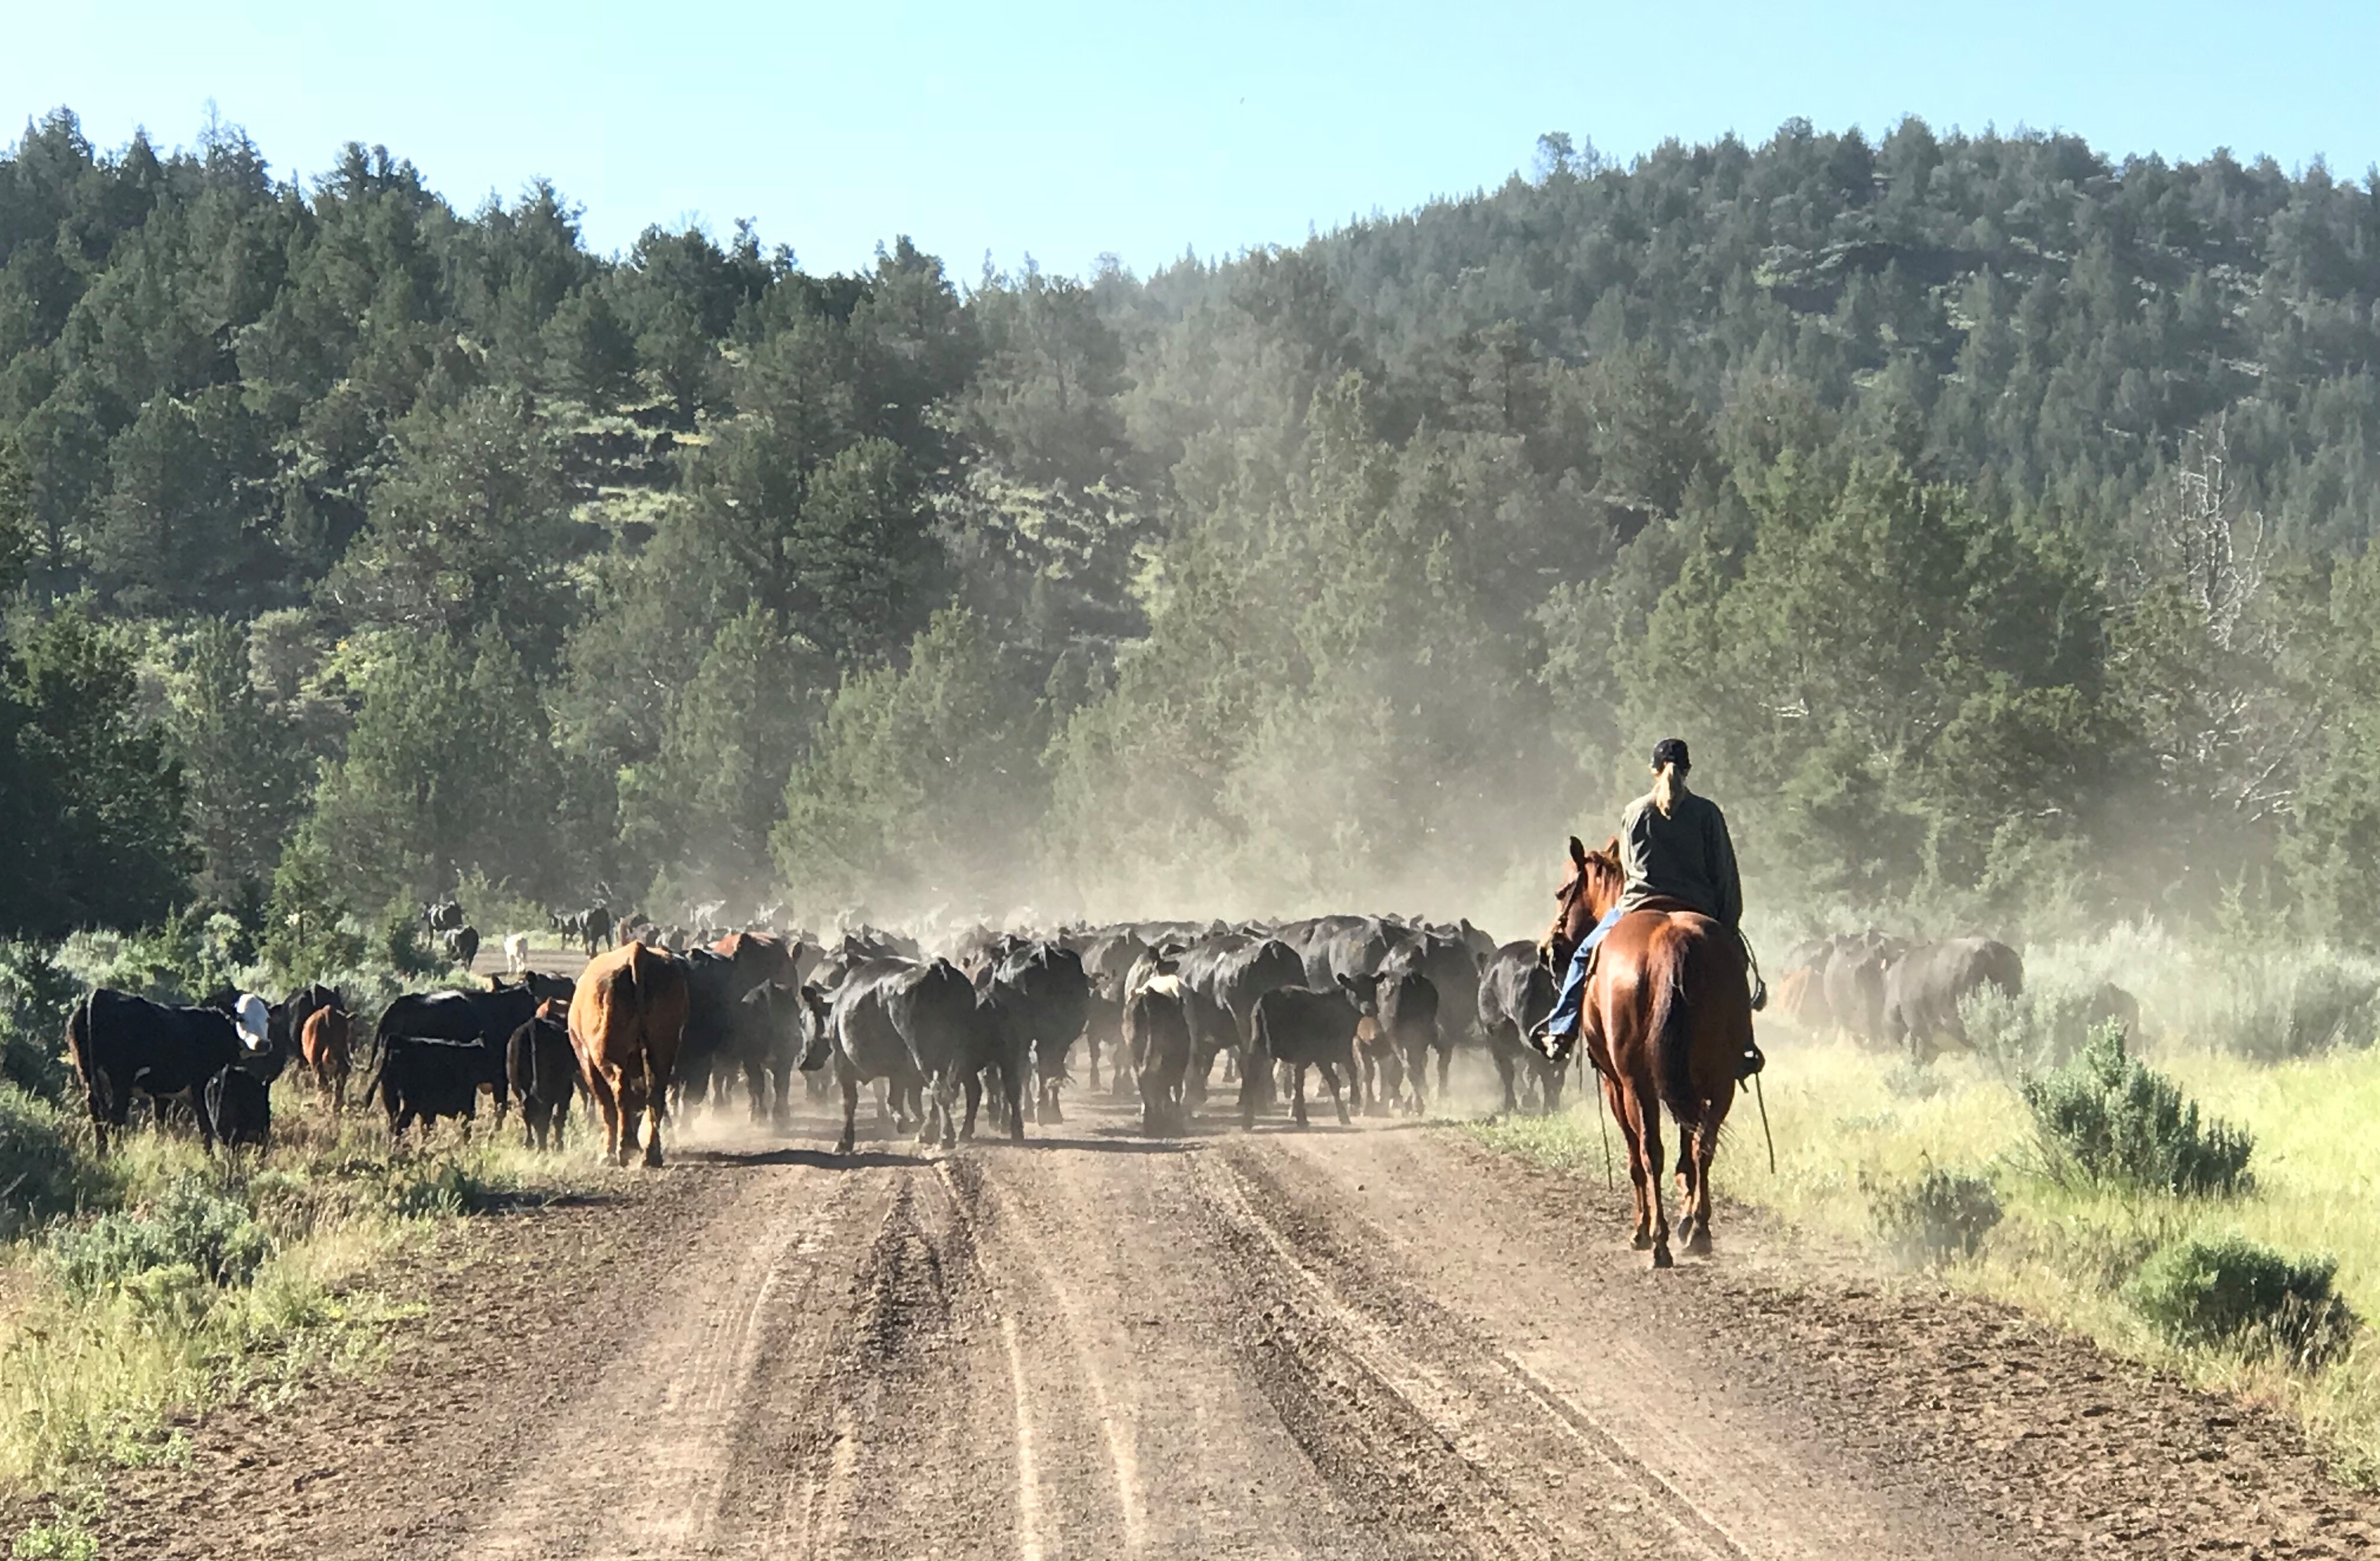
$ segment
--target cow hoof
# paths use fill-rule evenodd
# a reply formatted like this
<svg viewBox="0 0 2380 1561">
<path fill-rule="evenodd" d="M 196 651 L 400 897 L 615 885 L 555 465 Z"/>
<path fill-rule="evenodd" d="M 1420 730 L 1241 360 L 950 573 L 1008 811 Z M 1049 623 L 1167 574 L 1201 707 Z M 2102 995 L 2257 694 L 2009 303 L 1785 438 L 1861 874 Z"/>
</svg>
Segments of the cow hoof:
<svg viewBox="0 0 2380 1561">
<path fill-rule="evenodd" d="M 835 1152 L 838 1156 L 848 1157 L 854 1153 L 854 1141 L 845 1138 L 838 1143 Z"/>
<path fill-rule="evenodd" d="M 1655 1245 L 1652 1250 L 1651 1267 L 1656 1270 L 1669 1269 L 1674 1267 L 1674 1260 L 1668 1245 L 1664 1243 Z"/>
</svg>

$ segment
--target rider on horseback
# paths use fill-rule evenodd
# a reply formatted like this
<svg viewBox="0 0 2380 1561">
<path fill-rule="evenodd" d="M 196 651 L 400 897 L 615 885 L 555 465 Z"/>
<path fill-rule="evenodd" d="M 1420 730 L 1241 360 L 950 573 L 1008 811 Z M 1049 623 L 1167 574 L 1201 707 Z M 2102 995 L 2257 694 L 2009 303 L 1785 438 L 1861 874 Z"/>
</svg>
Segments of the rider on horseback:
<svg viewBox="0 0 2380 1561">
<path fill-rule="evenodd" d="M 1691 762 L 1686 743 L 1675 737 L 1661 739 L 1653 751 L 1654 790 L 1625 809 L 1619 836 L 1626 887 L 1620 899 L 1579 944 L 1572 959 L 1555 1008 L 1533 1038 L 1548 1057 L 1566 1056 L 1580 1023 L 1585 989 L 1598 945 L 1622 916 L 1659 901 L 1710 916 L 1742 940 L 1742 886 L 1727 822 L 1718 805 L 1687 790 Z M 1744 1078 L 1761 1071 L 1765 1059 L 1749 1040 L 1739 1070 Z"/>
</svg>

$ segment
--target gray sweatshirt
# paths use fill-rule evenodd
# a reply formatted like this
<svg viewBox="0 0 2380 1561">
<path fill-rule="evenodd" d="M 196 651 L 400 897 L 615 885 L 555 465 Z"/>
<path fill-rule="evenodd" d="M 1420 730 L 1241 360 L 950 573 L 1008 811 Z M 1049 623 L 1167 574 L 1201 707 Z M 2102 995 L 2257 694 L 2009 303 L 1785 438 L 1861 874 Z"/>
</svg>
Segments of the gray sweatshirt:
<svg viewBox="0 0 2380 1561">
<path fill-rule="evenodd" d="M 1653 899 L 1673 900 L 1714 917 L 1731 929 L 1739 926 L 1743 905 L 1739 870 L 1726 820 L 1718 805 L 1689 792 L 1677 800 L 1673 816 L 1664 817 L 1649 794 L 1633 803 L 1624 813 L 1620 834 L 1621 865 L 1627 879 L 1621 908 L 1632 912 Z"/>
</svg>

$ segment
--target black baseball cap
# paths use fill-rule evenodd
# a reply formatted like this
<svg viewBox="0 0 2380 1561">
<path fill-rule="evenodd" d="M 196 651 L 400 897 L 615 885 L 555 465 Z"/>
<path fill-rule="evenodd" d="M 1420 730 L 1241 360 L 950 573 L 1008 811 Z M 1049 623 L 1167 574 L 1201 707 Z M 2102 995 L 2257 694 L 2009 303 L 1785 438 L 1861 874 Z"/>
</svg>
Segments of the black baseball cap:
<svg viewBox="0 0 2380 1561">
<path fill-rule="evenodd" d="M 1657 770 L 1667 765 L 1674 764 L 1681 771 L 1691 769 L 1691 761 L 1687 744 L 1681 738 L 1670 737 L 1660 740 L 1653 749 L 1652 767 Z"/>
</svg>

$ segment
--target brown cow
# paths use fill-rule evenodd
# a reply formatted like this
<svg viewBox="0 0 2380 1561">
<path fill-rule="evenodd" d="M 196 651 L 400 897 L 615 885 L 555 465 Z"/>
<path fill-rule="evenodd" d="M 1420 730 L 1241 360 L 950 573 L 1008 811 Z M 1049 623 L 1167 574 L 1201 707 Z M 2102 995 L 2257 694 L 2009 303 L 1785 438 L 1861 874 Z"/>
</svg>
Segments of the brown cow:
<svg viewBox="0 0 2380 1561">
<path fill-rule="evenodd" d="M 802 950 L 801 940 L 771 934 L 738 932 L 722 937 L 711 945 L 712 950 L 733 962 L 738 974 L 735 986 L 739 993 L 759 985 L 771 982 L 790 986 L 799 986 L 800 978 L 796 972 Z"/>
<path fill-rule="evenodd" d="M 652 1124 L 644 1143 L 644 1164 L 657 1168 L 663 1163 L 661 1124 L 688 1010 L 688 994 L 684 968 L 667 953 L 638 941 L 595 956 L 580 975 L 569 1008 L 568 1033 L 583 1082 L 605 1119 L 605 1158 L 624 1166 L 637 1143 L 639 1118 L 650 1110 Z"/>
<path fill-rule="evenodd" d="M 309 1013 L 300 1031 L 300 1054 L 305 1065 L 312 1073 L 322 1096 L 331 1101 L 334 1116 L 344 1113 L 345 1094 L 350 1073 L 351 1016 L 342 1009 L 322 1006 Z"/>
</svg>

